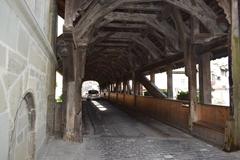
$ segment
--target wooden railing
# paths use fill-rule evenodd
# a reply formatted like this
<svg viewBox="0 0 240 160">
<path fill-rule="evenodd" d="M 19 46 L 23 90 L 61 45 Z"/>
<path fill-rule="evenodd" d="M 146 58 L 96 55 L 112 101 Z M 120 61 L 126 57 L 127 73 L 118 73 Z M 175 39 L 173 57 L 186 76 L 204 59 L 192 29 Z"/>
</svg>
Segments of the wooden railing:
<svg viewBox="0 0 240 160">
<path fill-rule="evenodd" d="M 145 113 L 163 122 L 171 125 L 177 128 L 188 130 L 189 112 L 189 107 L 187 107 L 185 106 L 183 101 L 166 100 L 156 99 L 158 98 L 149 97 L 137 96 L 136 100 L 136 104 L 137 108 L 139 108 L 140 111 Z"/>
<path fill-rule="evenodd" d="M 136 100 L 133 95 L 122 94 L 118 93 L 110 93 L 110 101 L 126 107 L 130 109 L 133 109 L 141 112 L 157 119 L 165 123 L 167 123 L 173 126 L 181 129 L 188 130 L 189 109 L 189 107 L 185 107 L 187 106 L 183 104 L 187 102 L 180 101 L 168 100 L 162 100 L 155 98 L 152 97 L 136 96 Z"/>
<path fill-rule="evenodd" d="M 195 122 L 194 123 L 192 133 L 194 135 L 209 142 L 213 143 L 219 146 L 223 146 L 224 144 L 225 127 L 226 123 L 229 118 L 229 107 L 225 106 L 221 106 L 202 104 L 198 104 L 196 108 L 197 116 L 198 120 Z"/>
<path fill-rule="evenodd" d="M 225 106 L 210 105 L 206 104 L 198 104 L 196 108 L 197 108 L 197 112 L 198 122 L 204 124 L 204 123 L 210 127 L 212 126 L 213 128 L 217 129 L 222 130 L 223 133 L 224 131 L 225 125 L 227 121 L 229 118 L 229 107 Z"/>
<path fill-rule="evenodd" d="M 188 128 L 189 110 L 188 103 L 187 101 L 183 101 L 173 100 L 167 99 L 163 100 L 151 97 L 143 96 L 136 96 L 136 98 L 132 95 L 118 93 L 110 93 L 110 101 L 114 102 L 132 109 L 138 110 L 164 122 L 169 123 L 177 127 L 185 128 L 186 129 Z M 207 124 L 221 128 L 222 127 L 223 129 L 229 117 L 229 107 L 227 106 L 221 106 L 206 104 L 198 104 L 196 108 L 197 115 L 198 119 L 198 122 L 202 122 Z M 109 94 L 105 94 L 105 98 L 107 98 Z"/>
<path fill-rule="evenodd" d="M 117 102 L 117 93 L 110 93 L 109 100 L 113 102 Z"/>
<path fill-rule="evenodd" d="M 135 107 L 135 99 L 133 95 L 127 95 L 126 93 L 125 97 L 124 106 L 128 107 L 129 108 L 134 109 Z"/>
<path fill-rule="evenodd" d="M 222 146 L 224 142 L 224 136 L 225 132 L 224 131 L 226 122 L 229 118 L 229 107 L 225 106 L 210 105 L 202 104 L 197 104 L 196 109 L 197 121 L 193 123 L 193 130 L 189 130 L 189 121 L 190 113 L 189 102 L 185 101 L 181 101 L 166 99 L 163 100 L 151 97 L 137 96 L 117 93 L 110 93 L 109 100 L 122 106 L 128 109 L 138 111 L 150 116 L 160 121 L 168 124 L 177 128 L 190 132 L 194 135 L 207 141 L 211 142 L 220 146 Z"/>
<path fill-rule="evenodd" d="M 126 98 L 124 96 L 126 95 L 122 94 L 117 94 L 117 103 L 120 105 L 124 105 L 124 100 L 125 102 L 124 98 Z"/>
</svg>

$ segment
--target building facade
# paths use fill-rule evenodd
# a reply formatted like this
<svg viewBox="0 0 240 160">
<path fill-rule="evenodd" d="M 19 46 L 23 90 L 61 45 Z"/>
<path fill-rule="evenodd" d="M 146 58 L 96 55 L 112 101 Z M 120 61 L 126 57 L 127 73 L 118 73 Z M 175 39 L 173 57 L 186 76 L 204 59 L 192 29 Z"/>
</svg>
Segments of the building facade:
<svg viewBox="0 0 240 160">
<path fill-rule="evenodd" d="M 1 23 L 0 36 L 0 119 L 0 159 L 5 160 L 9 159 L 13 160 L 34 159 L 37 155 L 47 137 L 46 132 L 47 107 L 50 100 L 54 95 L 55 85 L 55 72 L 56 60 L 54 54 L 54 46 L 56 34 L 56 12 L 54 0 L 0 0 L 0 19 Z"/>
</svg>

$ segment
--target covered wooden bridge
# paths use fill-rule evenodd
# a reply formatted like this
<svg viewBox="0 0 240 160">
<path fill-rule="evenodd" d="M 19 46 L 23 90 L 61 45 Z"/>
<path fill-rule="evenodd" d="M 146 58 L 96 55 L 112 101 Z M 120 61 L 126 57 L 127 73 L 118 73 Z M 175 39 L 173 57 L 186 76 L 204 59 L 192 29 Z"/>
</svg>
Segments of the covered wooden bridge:
<svg viewBox="0 0 240 160">
<path fill-rule="evenodd" d="M 57 55 L 59 64 L 58 69 L 63 74 L 63 92 L 64 102 L 63 117 L 61 121 L 64 138 L 71 141 L 82 141 L 82 126 L 81 85 L 83 81 L 94 80 L 99 82 L 103 97 L 108 100 L 122 105 L 125 109 L 140 111 L 168 124 L 211 142 L 222 146 L 229 151 L 240 147 L 240 38 L 239 14 L 240 6 L 239 0 L 80 0 L 58 0 L 58 13 L 65 19 L 64 32 L 57 40 Z M 219 58 L 229 56 L 230 82 L 230 106 L 217 106 L 211 105 L 210 61 Z M 189 101 L 178 101 L 172 100 L 172 70 L 181 67 L 185 67 L 185 73 L 188 77 Z M 167 71 L 167 95 L 161 92 L 154 83 L 154 74 Z M 200 98 L 197 100 L 197 86 L 196 67 L 197 63 L 199 66 Z M 147 97 L 139 95 L 141 84 L 145 87 L 151 96 Z M 133 88 L 128 84 L 129 79 L 133 81 Z M 151 80 L 146 79 L 145 75 L 151 75 Z"/>
</svg>

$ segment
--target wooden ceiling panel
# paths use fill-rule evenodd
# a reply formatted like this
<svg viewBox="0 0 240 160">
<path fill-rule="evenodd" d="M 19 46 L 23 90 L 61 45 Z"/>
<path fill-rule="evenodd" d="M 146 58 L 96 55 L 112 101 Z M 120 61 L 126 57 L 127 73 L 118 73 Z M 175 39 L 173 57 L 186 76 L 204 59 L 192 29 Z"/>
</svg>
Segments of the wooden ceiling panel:
<svg viewBox="0 0 240 160">
<path fill-rule="evenodd" d="M 64 18 L 65 4 L 65 0 L 57 0 L 57 1 L 58 15 L 62 17 L 63 18 Z"/>
<path fill-rule="evenodd" d="M 147 72 L 156 66 L 166 65 L 174 60 L 176 66 L 182 65 L 183 53 L 183 49 L 181 35 L 179 27 L 182 27 L 186 36 L 190 39 L 192 20 L 192 16 L 197 19 L 199 30 L 198 41 L 193 41 L 198 47 L 197 49 L 199 53 L 209 51 L 214 52 L 213 48 L 217 48 L 226 44 L 225 40 L 220 43 L 221 37 L 225 33 L 219 26 L 220 23 L 227 24 L 227 7 L 223 8 L 221 6 L 225 0 L 202 0 L 196 1 L 197 7 L 188 0 L 180 0 L 176 1 L 168 0 L 156 0 L 152 1 L 142 0 L 123 0 L 127 2 L 120 5 L 111 10 L 110 3 L 115 3 L 122 0 L 115 0 L 115 2 L 99 1 L 89 2 L 82 11 L 77 18 L 74 33 L 78 33 L 75 38 L 75 40 L 86 32 L 91 27 L 93 28 L 90 40 L 87 54 L 86 71 L 86 79 L 95 79 L 102 83 L 107 80 L 115 80 L 121 76 L 127 77 L 128 71 L 135 70 Z M 58 14 L 64 18 L 65 0 L 57 0 Z M 99 18 L 99 14 L 106 12 L 98 8 L 105 7 L 109 7 L 111 11 Z M 179 10 L 179 17 L 173 14 L 174 9 Z M 91 24 L 94 18 L 98 19 L 96 24 Z M 177 19 L 181 18 L 181 25 L 179 25 Z M 97 4 L 97 7 L 91 6 Z M 221 36 L 212 36 L 220 34 Z M 102 70 L 102 75 L 99 74 Z M 88 0 L 80 1 L 85 2 Z"/>
</svg>

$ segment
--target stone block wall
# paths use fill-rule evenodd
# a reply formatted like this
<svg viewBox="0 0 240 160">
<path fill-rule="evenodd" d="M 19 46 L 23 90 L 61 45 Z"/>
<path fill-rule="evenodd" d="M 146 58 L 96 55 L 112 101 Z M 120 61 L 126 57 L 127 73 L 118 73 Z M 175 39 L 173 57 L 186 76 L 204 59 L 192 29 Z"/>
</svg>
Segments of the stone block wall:
<svg viewBox="0 0 240 160">
<path fill-rule="evenodd" d="M 55 72 L 56 60 L 53 47 L 54 41 L 56 34 L 56 22 L 56 8 L 54 0 L 0 0 L 0 57 L 0 160 L 14 159 L 15 160 L 32 159 L 28 153 L 29 149 L 34 149 L 35 157 L 36 157 L 41 147 L 43 146 L 46 139 L 46 126 L 48 97 L 54 95 L 55 89 Z M 25 98 L 28 93 L 31 93 L 34 103 L 29 107 Z M 32 131 L 31 128 L 32 122 L 34 122 L 34 128 Z M 30 112 L 34 113 L 35 115 L 30 115 Z M 34 135 L 33 139 L 28 138 Z M 33 147 L 28 145 L 33 143 Z M 11 155 L 9 159 L 9 151 Z M 29 141 L 34 141 L 30 143 Z"/>
</svg>

